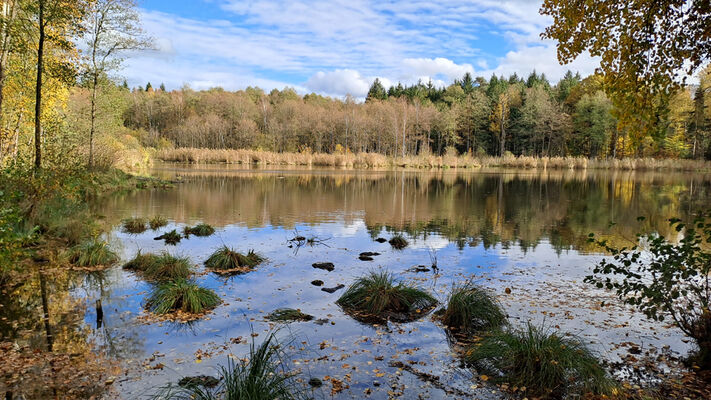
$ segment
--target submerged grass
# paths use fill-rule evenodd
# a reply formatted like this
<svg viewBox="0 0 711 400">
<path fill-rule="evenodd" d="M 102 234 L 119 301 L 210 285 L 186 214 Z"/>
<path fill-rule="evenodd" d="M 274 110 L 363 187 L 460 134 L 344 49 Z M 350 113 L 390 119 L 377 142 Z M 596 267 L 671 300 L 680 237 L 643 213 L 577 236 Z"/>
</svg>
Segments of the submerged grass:
<svg viewBox="0 0 711 400">
<path fill-rule="evenodd" d="M 252 269 L 262 262 L 264 258 L 250 249 L 247 254 L 244 255 L 226 246 L 222 246 L 209 257 L 204 263 L 207 268 L 216 271 L 227 271 L 243 269 Z"/>
<path fill-rule="evenodd" d="M 166 244 L 173 245 L 177 245 L 175 244 L 179 243 L 182 238 L 182 237 L 175 229 L 173 230 L 155 238 L 153 239 L 156 240 L 164 240 Z"/>
<path fill-rule="evenodd" d="M 187 400 L 262 400 L 272 399 L 289 400 L 305 399 L 302 389 L 295 378 L 295 374 L 287 371 L 281 348 L 276 342 L 273 331 L 262 344 L 258 346 L 252 341 L 248 357 L 237 361 L 229 357 L 227 365 L 219 368 L 219 383 L 215 388 L 210 388 L 197 384 L 180 387 L 170 386 L 163 389 L 154 398 L 158 399 Z"/>
<path fill-rule="evenodd" d="M 184 227 L 184 234 L 187 238 L 189 235 L 193 235 L 201 237 L 205 237 L 210 236 L 214 234 L 215 230 L 212 226 L 204 223 L 202 223 L 192 227 L 187 227 L 189 226 Z"/>
<path fill-rule="evenodd" d="M 147 221 L 143 218 L 139 218 L 133 217 L 135 218 L 130 218 L 122 220 L 122 228 L 124 232 L 132 234 L 139 234 L 145 232 L 147 229 Z"/>
<path fill-rule="evenodd" d="M 415 319 L 425 311 L 435 306 L 437 302 L 430 294 L 416 287 L 411 287 L 396 281 L 393 275 L 387 272 L 380 272 L 372 271 L 367 275 L 356 280 L 336 302 L 340 306 L 346 310 L 357 314 L 362 317 L 378 319 L 409 320 Z"/>
<path fill-rule="evenodd" d="M 109 248 L 108 243 L 95 237 L 94 239 L 88 240 L 70 249 L 69 254 L 69 262 L 78 267 L 89 267 L 110 266 L 118 262 L 119 258 L 117 254 Z"/>
<path fill-rule="evenodd" d="M 408 241 L 401 235 L 397 235 L 392 237 L 389 241 L 390 244 L 393 248 L 398 249 L 402 249 L 408 246 Z"/>
<path fill-rule="evenodd" d="M 153 217 L 147 222 L 152 230 L 156 230 L 167 225 L 168 223 L 167 219 L 164 217 L 158 215 Z"/>
<path fill-rule="evenodd" d="M 489 373 L 498 380 L 520 388 L 526 387 L 525 394 L 530 397 L 559 398 L 589 394 L 603 395 L 612 393 L 616 385 L 591 351 L 578 339 L 565 337 L 560 334 L 533 326 L 529 323 L 525 330 L 516 330 L 494 331 L 485 336 L 482 341 L 471 346 L 466 353 L 466 361 Z"/>
<path fill-rule="evenodd" d="M 161 284 L 154 289 L 147 301 L 146 305 L 148 309 L 157 314 L 166 314 L 179 311 L 190 314 L 202 314 L 216 307 L 220 302 L 219 296 L 209 289 L 203 288 L 191 281 L 184 279 L 178 279 L 178 280 L 166 282 Z"/>
<path fill-rule="evenodd" d="M 456 286 L 453 288 L 448 300 L 446 309 L 442 314 L 442 322 L 450 328 L 455 329 L 463 333 L 471 333 L 500 327 L 506 323 L 506 315 L 503 311 L 499 302 L 491 293 L 471 282 L 467 282 L 462 285 Z"/>
<path fill-rule="evenodd" d="M 272 313 L 271 313 L 266 316 L 266 320 L 277 322 L 304 321 L 311 321 L 314 317 L 310 315 L 302 313 L 300 310 L 287 308 L 275 309 Z"/>
</svg>

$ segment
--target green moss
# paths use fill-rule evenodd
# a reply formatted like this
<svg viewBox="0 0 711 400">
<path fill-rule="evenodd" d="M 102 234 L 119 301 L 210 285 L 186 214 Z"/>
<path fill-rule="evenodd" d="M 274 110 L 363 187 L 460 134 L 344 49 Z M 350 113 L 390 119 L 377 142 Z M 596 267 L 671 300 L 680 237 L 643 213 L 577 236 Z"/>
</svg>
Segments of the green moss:
<svg viewBox="0 0 711 400">
<path fill-rule="evenodd" d="M 418 288 L 405 285 L 396 281 L 392 274 L 385 272 L 370 272 L 367 276 L 358 278 L 337 301 L 337 304 L 349 312 L 357 314 L 361 317 L 374 319 L 413 320 L 436 305 L 437 301 L 428 293 Z"/>
<path fill-rule="evenodd" d="M 532 326 L 528 324 L 525 330 L 494 331 L 484 337 L 480 342 L 473 345 L 468 349 L 465 358 L 467 362 L 490 374 L 494 381 L 507 383 L 511 386 L 526 387 L 525 395 L 529 397 L 543 397 L 552 398 L 577 397 L 587 394 L 610 394 L 616 385 L 590 350 L 579 340 Z"/>
<path fill-rule="evenodd" d="M 194 282 L 183 279 L 171 281 L 160 284 L 152 292 L 146 304 L 148 309 L 157 314 L 165 314 L 180 311 L 190 314 L 202 314 L 214 308 L 220 303 L 220 299 L 213 291 L 199 286 Z"/>
<path fill-rule="evenodd" d="M 69 261 L 74 265 L 80 267 L 94 267 L 103 266 L 108 267 L 118 262 L 119 258 L 117 254 L 109 248 L 108 243 L 102 240 L 96 238 L 84 242 L 72 248 L 69 252 Z"/>
</svg>

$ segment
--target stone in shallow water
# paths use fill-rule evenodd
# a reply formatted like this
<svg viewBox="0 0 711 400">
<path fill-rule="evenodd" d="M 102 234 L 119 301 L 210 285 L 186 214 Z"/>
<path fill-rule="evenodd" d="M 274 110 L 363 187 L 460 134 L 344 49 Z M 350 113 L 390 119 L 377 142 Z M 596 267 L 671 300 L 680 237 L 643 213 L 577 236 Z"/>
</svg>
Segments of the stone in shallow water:
<svg viewBox="0 0 711 400">
<path fill-rule="evenodd" d="M 377 252 L 363 252 L 359 254 L 361 255 L 360 256 L 370 257 L 374 256 L 378 256 L 381 254 Z"/>
<path fill-rule="evenodd" d="M 383 243 L 387 242 L 387 239 L 380 237 L 374 240 L 379 243 Z"/>
<path fill-rule="evenodd" d="M 311 284 L 315 286 L 323 286 L 324 284 L 325 283 L 321 280 L 315 280 L 311 281 Z"/>
<path fill-rule="evenodd" d="M 373 257 L 362 255 L 360 255 L 359 258 L 360 260 L 365 261 L 372 261 L 374 260 Z"/>
<path fill-rule="evenodd" d="M 313 377 L 315 378 L 311 378 L 308 382 L 309 385 L 313 387 L 321 387 L 323 384 L 322 380 L 318 378 Z"/>
<path fill-rule="evenodd" d="M 321 290 L 328 293 L 333 293 L 345 287 L 345 285 L 341 284 L 331 288 L 322 288 Z"/>
<path fill-rule="evenodd" d="M 312 265 L 314 268 L 321 269 L 329 271 L 329 272 L 334 270 L 335 268 L 334 264 L 330 262 L 320 262 L 318 263 L 313 263 Z"/>
</svg>

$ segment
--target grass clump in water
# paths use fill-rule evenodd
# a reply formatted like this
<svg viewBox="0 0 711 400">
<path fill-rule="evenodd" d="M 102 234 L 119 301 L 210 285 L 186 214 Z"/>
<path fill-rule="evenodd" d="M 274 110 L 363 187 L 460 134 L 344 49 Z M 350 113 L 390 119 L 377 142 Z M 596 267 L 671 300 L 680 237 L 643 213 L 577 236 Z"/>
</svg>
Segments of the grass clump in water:
<svg viewBox="0 0 711 400">
<path fill-rule="evenodd" d="M 151 311 L 157 314 L 166 314 L 179 311 L 184 313 L 193 314 L 202 314 L 216 307 L 220 302 L 219 296 L 209 289 L 203 288 L 191 281 L 184 279 L 178 279 L 178 280 L 166 282 L 159 285 L 152 292 L 146 304 L 147 308 Z"/>
<path fill-rule="evenodd" d="M 152 230 L 156 230 L 167 225 L 168 223 L 167 219 L 164 217 L 158 215 L 151 218 L 148 222 L 149 225 Z"/>
<path fill-rule="evenodd" d="M 263 257 L 251 250 L 245 255 L 242 254 L 226 246 L 222 246 L 209 257 L 204 263 L 206 267 L 216 272 L 230 272 L 234 271 L 241 272 L 245 272 L 249 271 L 265 260 Z"/>
<path fill-rule="evenodd" d="M 401 235 L 397 235 L 392 237 L 389 241 L 390 244 L 393 248 L 398 249 L 402 249 L 408 246 L 408 241 Z"/>
<path fill-rule="evenodd" d="M 610 394 L 616 388 L 616 383 L 610 378 L 593 353 L 578 339 L 565 337 L 534 326 L 529 323 L 525 330 L 494 331 L 485 336 L 482 341 L 471 346 L 466 353 L 466 361 L 495 376 L 495 381 L 507 382 L 510 386 L 525 387 L 527 397 L 559 398 L 589 394 Z"/>
<path fill-rule="evenodd" d="M 484 289 L 470 282 L 466 282 L 465 284 L 454 287 L 449 297 L 446 308 L 442 313 L 442 321 L 445 325 L 462 333 L 470 333 L 497 328 L 506 323 L 506 315 L 503 311 L 499 302 L 493 295 Z"/>
<path fill-rule="evenodd" d="M 187 227 L 189 226 L 184 227 L 184 234 L 187 238 L 189 235 L 193 235 L 201 237 L 205 237 L 210 236 L 214 234 L 215 230 L 212 226 L 204 223 L 202 223 L 192 227 Z"/>
<path fill-rule="evenodd" d="M 363 319 L 407 321 L 416 319 L 437 304 L 436 299 L 426 292 L 418 288 L 408 286 L 396 281 L 392 274 L 385 272 L 377 272 L 373 271 L 366 276 L 357 279 L 336 302 L 340 306 L 348 312 Z"/>
<path fill-rule="evenodd" d="M 197 384 L 184 387 L 166 387 L 155 398 L 175 400 L 179 399 L 204 400 L 226 400 L 239 399 L 254 400 L 271 399 L 290 400 L 305 399 L 302 389 L 295 378 L 295 374 L 286 370 L 283 354 L 275 340 L 274 333 L 270 333 L 266 340 L 259 346 L 252 342 L 248 357 L 235 361 L 229 357 L 227 365 L 219 368 L 219 384 L 213 388 L 208 388 Z"/>
<path fill-rule="evenodd" d="M 84 242 L 72 248 L 69 253 L 69 262 L 78 267 L 89 267 L 110 266 L 118 262 L 119 258 L 117 254 L 109 248 L 108 242 L 95 238 Z"/>
<path fill-rule="evenodd" d="M 155 238 L 153 239 L 156 240 L 164 240 L 166 244 L 173 245 L 177 245 L 175 244 L 179 243 L 182 238 L 182 237 L 175 229 L 173 230 Z"/>
<path fill-rule="evenodd" d="M 132 234 L 139 234 L 145 232 L 147 229 L 147 221 L 143 218 L 130 218 L 122 220 L 122 228 L 124 232 Z"/>
<path fill-rule="evenodd" d="M 266 316 L 266 320 L 277 322 L 306 321 L 311 321 L 314 317 L 310 315 L 302 313 L 300 310 L 287 308 L 282 308 L 274 311 Z"/>
<path fill-rule="evenodd" d="M 139 250 L 135 257 L 123 265 L 123 268 L 129 270 L 141 272 L 145 272 L 150 266 L 158 262 L 159 256 L 149 253 L 144 254 Z"/>
<path fill-rule="evenodd" d="M 191 263 L 188 257 L 175 257 L 166 252 L 159 255 L 149 253 L 143 254 L 139 251 L 137 255 L 123 266 L 124 269 L 132 270 L 142 273 L 146 280 L 162 282 L 174 280 L 187 279 L 192 275 L 193 271 Z"/>
</svg>

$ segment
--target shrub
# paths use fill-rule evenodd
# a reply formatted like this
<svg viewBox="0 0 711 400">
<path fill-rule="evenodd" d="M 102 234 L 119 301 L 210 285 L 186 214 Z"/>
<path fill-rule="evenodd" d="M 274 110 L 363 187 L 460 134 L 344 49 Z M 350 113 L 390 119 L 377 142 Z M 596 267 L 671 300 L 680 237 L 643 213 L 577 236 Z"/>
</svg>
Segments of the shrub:
<svg viewBox="0 0 711 400">
<path fill-rule="evenodd" d="M 396 249 L 402 249 L 408 246 L 408 241 L 401 235 L 396 235 L 389 240 L 389 242 L 392 247 Z"/>
<path fill-rule="evenodd" d="M 236 271 L 247 272 L 255 267 L 265 259 L 250 249 L 246 256 L 226 246 L 223 246 L 213 253 L 204 263 L 206 267 L 217 272 L 227 272 Z"/>
<path fill-rule="evenodd" d="M 616 385 L 589 349 L 577 339 L 564 337 L 533 326 L 529 323 L 525 330 L 494 331 L 485 336 L 481 342 L 472 345 L 466 352 L 466 361 L 491 374 L 494 381 L 506 382 L 511 386 L 526 387 L 525 394 L 530 397 L 545 397 L 559 398 L 587 394 L 610 394 Z"/>
<path fill-rule="evenodd" d="M 202 223 L 192 227 L 185 227 L 184 232 L 185 236 L 193 235 L 201 237 L 205 237 L 214 234 L 215 230 L 213 227 L 207 224 Z"/>
<path fill-rule="evenodd" d="M 213 388 L 208 388 L 202 385 L 194 384 L 182 388 L 170 386 L 160 391 L 156 398 L 182 400 L 230 400 L 235 399 L 256 400 L 269 399 L 294 400 L 306 398 L 303 394 L 294 374 L 288 372 L 285 368 L 286 363 L 282 359 L 283 355 L 279 345 L 275 343 L 274 333 L 270 333 L 266 340 L 257 347 L 252 341 L 248 358 L 236 360 L 228 358 L 227 367 L 219 367 L 219 384 Z"/>
<path fill-rule="evenodd" d="M 69 261 L 76 266 L 81 267 L 87 267 L 110 266 L 118 262 L 119 258 L 117 254 L 109 248 L 108 243 L 97 238 L 95 238 L 84 242 L 72 248 L 69 253 Z"/>
<path fill-rule="evenodd" d="M 309 321 L 313 319 L 313 316 L 303 313 L 299 310 L 287 308 L 281 308 L 283 309 L 278 309 L 267 315 L 265 319 L 276 322 L 299 321 Z"/>
<path fill-rule="evenodd" d="M 597 244 L 614 256 L 612 262 L 604 259 L 594 268 L 592 275 L 586 277 L 585 281 L 594 284 L 599 288 L 613 290 L 622 301 L 635 307 L 648 318 L 657 321 L 663 321 L 670 316 L 674 324 L 685 334 L 695 340 L 699 350 L 694 360 L 702 369 L 711 369 L 711 312 L 708 307 L 711 302 L 711 253 L 706 245 L 711 242 L 711 225 L 708 212 L 695 219 L 692 224 L 686 225 L 678 219 L 670 219 L 670 224 L 678 233 L 683 231 L 681 240 L 676 244 L 671 243 L 658 234 L 638 235 L 638 241 L 646 243 L 643 250 L 636 245 L 630 249 L 613 247 L 605 240 L 596 241 L 593 233 L 588 240 Z"/>
<path fill-rule="evenodd" d="M 377 272 L 373 271 L 366 276 L 357 279 L 336 302 L 346 311 L 364 319 L 385 320 L 389 319 L 403 321 L 414 320 L 425 311 L 435 306 L 437 302 L 430 294 L 418 288 L 410 287 L 396 281 L 392 274 L 385 272 Z"/>
<path fill-rule="evenodd" d="M 124 232 L 132 234 L 137 234 L 145 232 L 147 228 L 147 221 L 143 218 L 130 218 L 122 220 L 122 227 Z"/>
<path fill-rule="evenodd" d="M 148 309 L 157 314 L 165 314 L 178 311 L 191 314 L 201 314 L 214 308 L 220 303 L 220 298 L 211 290 L 199 286 L 194 282 L 183 279 L 179 279 L 174 281 L 169 281 L 161 284 L 154 289 L 146 303 Z"/>
<path fill-rule="evenodd" d="M 161 216 L 154 216 L 148 221 L 149 225 L 152 230 L 156 230 L 167 225 L 168 223 L 167 219 Z"/>
<path fill-rule="evenodd" d="M 447 303 L 447 307 L 442 314 L 442 322 L 449 327 L 464 332 L 475 332 L 499 327 L 506 323 L 506 315 L 503 311 L 500 304 L 496 298 L 484 289 L 470 282 L 468 282 L 463 285 L 454 287 Z"/>
</svg>

